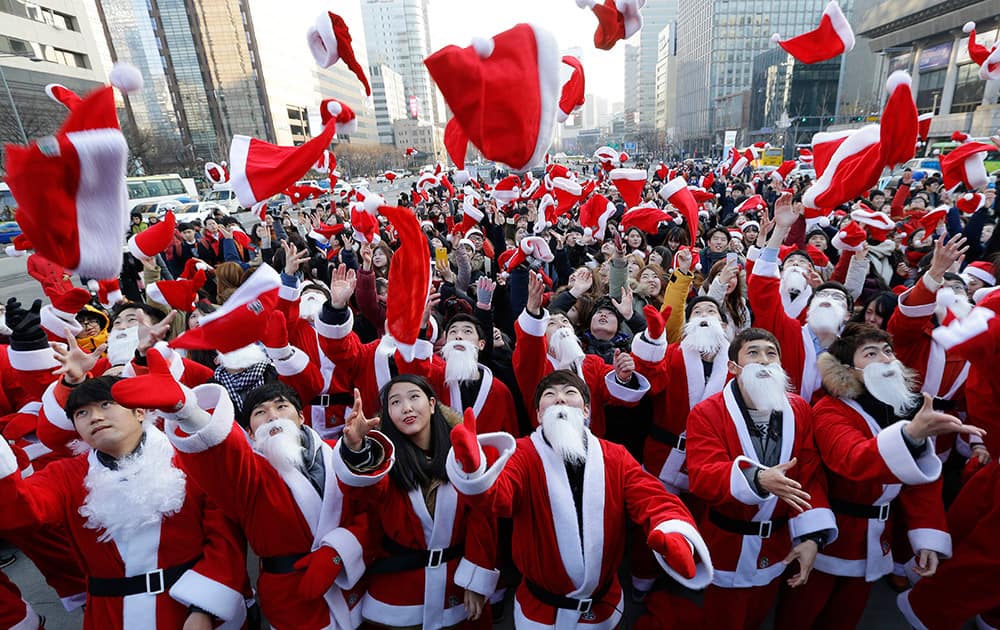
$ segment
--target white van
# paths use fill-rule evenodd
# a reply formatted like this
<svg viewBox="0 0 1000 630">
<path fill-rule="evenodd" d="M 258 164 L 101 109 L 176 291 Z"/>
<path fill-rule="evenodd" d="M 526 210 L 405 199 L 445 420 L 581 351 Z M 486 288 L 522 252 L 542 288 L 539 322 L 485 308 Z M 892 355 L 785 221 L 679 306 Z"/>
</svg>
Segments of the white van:
<svg viewBox="0 0 1000 630">
<path fill-rule="evenodd" d="M 235 214 L 244 210 L 240 205 L 235 192 L 229 183 L 215 184 L 212 189 L 204 195 L 203 202 L 206 202 L 224 207 L 228 212 L 228 214 Z"/>
</svg>

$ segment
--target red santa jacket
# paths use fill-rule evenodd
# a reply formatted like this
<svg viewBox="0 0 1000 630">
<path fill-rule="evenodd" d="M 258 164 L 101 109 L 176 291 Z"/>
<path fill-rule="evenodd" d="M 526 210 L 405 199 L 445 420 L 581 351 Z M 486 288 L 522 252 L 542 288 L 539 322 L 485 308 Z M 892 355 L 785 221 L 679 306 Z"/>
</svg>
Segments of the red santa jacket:
<svg viewBox="0 0 1000 630">
<path fill-rule="evenodd" d="M 548 342 L 545 334 L 549 318 L 548 311 L 542 310 L 542 318 L 536 318 L 524 311 L 515 323 L 516 340 L 512 359 L 517 381 L 533 426 L 539 425 L 535 410 L 534 393 L 542 378 L 556 369 L 554 359 L 548 355 Z M 650 382 L 641 374 L 635 372 L 639 385 L 637 390 L 617 383 L 613 368 L 598 356 L 587 354 L 578 369 L 579 376 L 584 379 L 590 389 L 591 403 L 590 430 L 599 437 L 604 435 L 606 427 L 604 407 L 608 405 L 636 405 L 650 389 Z"/>
<path fill-rule="evenodd" d="M 25 480 L 11 466 L 12 454 L 4 442 L 0 447 L 0 499 L 5 508 L 0 513 L 0 529 L 34 526 L 47 523 L 64 523 L 70 533 L 76 558 L 86 575 L 92 578 L 119 578 L 143 575 L 194 561 L 169 590 L 156 594 L 143 594 L 120 597 L 87 595 L 83 627 L 87 629 L 134 629 L 180 628 L 188 615 L 188 606 L 195 605 L 225 621 L 225 628 L 239 628 L 244 621 L 246 610 L 242 589 L 247 580 L 242 538 L 238 530 L 205 495 L 197 484 L 187 481 L 182 505 L 178 511 L 157 523 L 147 524 L 124 540 L 99 541 L 103 531 L 89 528 L 80 512 L 89 492 L 84 481 L 90 471 L 103 466 L 94 452 L 55 462 Z M 159 431 L 147 427 L 146 449 Z M 183 464 L 175 457 L 174 464 L 183 471 Z"/>
<path fill-rule="evenodd" d="M 789 377 L 796 392 L 807 401 L 812 401 L 814 394 L 821 389 L 820 375 L 816 367 L 817 356 L 809 329 L 798 320 L 788 315 L 783 307 L 779 289 L 780 281 L 777 263 L 758 259 L 748 281 L 748 296 L 750 307 L 754 314 L 754 325 L 772 332 L 779 341 L 781 352 L 781 363 Z"/>
<path fill-rule="evenodd" d="M 518 431 L 516 411 L 512 394 L 505 384 L 494 377 L 492 371 L 486 366 L 479 364 L 481 378 L 479 382 L 476 399 L 471 407 L 476 417 L 477 433 L 488 433 L 502 431 L 516 435 Z M 456 383 L 445 383 L 441 393 L 441 402 L 460 414 L 463 413 L 460 385 Z"/>
<path fill-rule="evenodd" d="M 297 592 L 303 571 L 281 574 L 261 571 L 257 586 L 262 612 L 275 627 L 314 630 L 323 628 L 352 629 L 360 623 L 360 590 L 354 590 L 365 570 L 364 552 L 367 544 L 365 523 L 345 500 L 334 473 L 333 445 L 322 441 L 316 433 L 312 434 L 312 451 L 306 457 L 322 457 L 325 472 L 324 489 L 322 498 L 304 474 L 297 469 L 281 474 L 262 456 L 253 452 L 242 428 L 233 421 L 233 405 L 221 385 L 207 384 L 195 389 L 201 407 L 213 410 L 210 423 L 189 435 L 179 430 L 173 421 L 168 421 L 166 430 L 189 474 L 219 505 L 223 512 L 241 525 L 254 552 L 262 558 L 306 554 L 324 544 L 336 550 L 343 564 L 334 586 L 319 600 L 307 600 Z"/>
<path fill-rule="evenodd" d="M 340 457 L 340 449 L 335 449 L 334 469 L 350 495 L 367 505 L 373 542 L 385 537 L 410 550 L 442 550 L 457 545 L 465 546 L 462 556 L 432 567 L 371 575 L 363 605 L 363 618 L 389 627 L 418 626 L 425 628 L 451 627 L 466 620 L 468 613 L 463 602 L 465 588 L 488 597 L 494 592 L 500 572 L 495 569 L 496 541 L 495 517 L 477 509 L 448 482 L 440 483 L 434 490 L 434 514 L 430 513 L 423 490 L 404 491 L 388 477 L 389 465 L 373 474 L 354 474 Z M 369 436 L 380 440 L 383 445 L 390 443 L 386 437 L 374 432 Z M 383 549 L 379 556 L 386 557 L 394 554 Z M 389 445 L 386 461 L 391 459 L 392 451 Z"/>
<path fill-rule="evenodd" d="M 639 524 L 644 536 L 654 529 L 683 535 L 697 551 L 696 576 L 688 580 L 672 571 L 661 556 L 656 557 L 666 572 L 679 582 L 692 588 L 703 588 L 712 580 L 712 567 L 707 548 L 684 505 L 638 464 L 625 448 L 587 432 L 587 450 L 582 493 L 582 528 L 562 458 L 547 444 L 538 429 L 528 437 L 515 440 L 507 433 L 479 435 L 480 445 L 497 449 L 500 458 L 487 467 L 485 455 L 479 471 L 466 474 L 450 452 L 447 466 L 449 477 L 458 490 L 475 501 L 477 506 L 501 518 L 513 518 L 513 560 L 525 579 L 552 593 L 583 599 L 606 587 L 606 595 L 595 601 L 589 614 L 554 608 L 536 599 L 523 582 L 515 593 L 515 626 L 537 628 L 615 627 L 622 617 L 623 595 L 617 576 L 622 561 L 627 519 Z"/>
<path fill-rule="evenodd" d="M 733 520 L 761 522 L 787 520 L 787 529 L 773 525 L 768 537 L 738 534 L 720 528 L 706 516 L 698 525 L 712 551 L 716 569 L 713 584 L 728 588 L 763 586 L 778 578 L 786 567 L 781 563 L 793 546 L 809 533 L 824 532 L 829 542 L 837 537 L 837 526 L 827 501 L 819 458 L 813 442 L 813 419 L 809 404 L 797 395 L 789 394 L 782 415 L 780 464 L 797 457 L 797 465 L 788 471 L 788 476 L 798 481 L 811 496 L 812 509 L 799 513 L 775 495 L 760 496 L 752 487 L 744 472 L 745 468 L 764 467 L 759 461 L 750 434 L 734 393 L 737 383 L 732 381 L 723 390 L 694 407 L 688 419 L 688 464 L 691 493 L 702 499 L 715 511 Z"/>
<path fill-rule="evenodd" d="M 43 468 L 47 463 L 67 454 L 65 451 L 57 452 L 39 438 L 39 417 L 43 392 L 57 377 L 52 374 L 53 370 L 59 367 L 51 348 L 28 351 L 15 351 L 4 345 L 0 347 L 0 386 L 4 390 L 0 397 L 0 429 L 4 438 L 12 441 L 25 451 L 35 470 Z"/>
<path fill-rule="evenodd" d="M 866 518 L 837 514 L 840 535 L 837 541 L 823 549 L 817 557 L 815 568 L 828 574 L 865 578 L 869 583 L 893 571 L 893 560 L 891 552 L 892 521 L 900 516 L 890 512 L 889 504 L 898 496 L 910 543 L 913 550 L 930 549 L 947 558 L 951 555 L 951 539 L 946 526 L 940 483 L 941 461 L 929 446 L 916 460 L 907 449 L 901 433 L 907 421 L 901 421 L 883 429 L 853 400 L 836 396 L 833 392 L 815 406 L 815 440 L 827 472 L 830 501 L 885 507 L 887 518 Z"/>
<path fill-rule="evenodd" d="M 164 343 L 160 342 L 156 345 L 157 349 L 169 363 L 170 370 L 175 379 L 188 387 L 193 387 L 207 382 L 213 377 L 214 371 L 206 366 L 182 356 Z M 120 376 L 125 377 L 148 374 L 148 368 L 133 359 L 123 366 Z M 106 357 L 101 357 L 91 372 L 95 375 L 102 375 L 113 366 L 109 362 Z"/>
<path fill-rule="evenodd" d="M 33 630 L 39 627 L 41 619 L 28 602 L 22 599 L 21 593 L 15 584 L 8 578 L 4 572 L 0 570 L 0 628 L 15 630 Z"/>
</svg>

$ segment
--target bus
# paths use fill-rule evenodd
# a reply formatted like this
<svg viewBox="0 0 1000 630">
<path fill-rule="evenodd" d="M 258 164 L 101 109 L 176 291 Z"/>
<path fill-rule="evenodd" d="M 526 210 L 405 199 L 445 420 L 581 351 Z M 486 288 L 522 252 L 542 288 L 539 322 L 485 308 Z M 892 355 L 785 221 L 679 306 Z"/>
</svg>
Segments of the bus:
<svg viewBox="0 0 1000 630">
<path fill-rule="evenodd" d="M 21 232 L 19 227 L 15 220 L 17 204 L 7 184 L 0 180 L 0 243 L 8 243 Z"/>
<path fill-rule="evenodd" d="M 127 177 L 127 186 L 130 211 L 138 205 L 167 200 L 175 200 L 181 203 L 192 203 L 198 201 L 197 195 L 191 194 L 180 176 L 175 174 L 170 174 L 136 177 Z"/>
<path fill-rule="evenodd" d="M 932 142 L 928 144 L 925 155 L 929 157 L 939 157 L 948 153 L 960 144 L 951 140 L 945 141 Z M 984 160 L 984 166 L 988 174 L 996 170 L 1000 169 L 1000 149 L 988 152 Z M 991 138 L 972 138 L 971 141 L 979 142 L 987 144 L 992 144 Z"/>
<path fill-rule="evenodd" d="M 759 166 L 770 166 L 777 167 L 781 165 L 784 160 L 784 150 L 780 147 L 770 147 L 762 150 L 759 162 Z"/>
</svg>

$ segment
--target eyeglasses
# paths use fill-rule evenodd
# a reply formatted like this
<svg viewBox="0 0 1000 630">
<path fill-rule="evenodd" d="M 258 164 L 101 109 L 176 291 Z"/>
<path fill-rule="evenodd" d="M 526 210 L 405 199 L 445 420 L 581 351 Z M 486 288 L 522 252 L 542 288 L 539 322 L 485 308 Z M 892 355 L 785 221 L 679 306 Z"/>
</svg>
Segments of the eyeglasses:
<svg viewBox="0 0 1000 630">
<path fill-rule="evenodd" d="M 846 296 L 841 291 L 830 289 L 816 292 L 814 297 L 817 299 L 829 299 L 847 304 L 847 300 Z"/>
</svg>

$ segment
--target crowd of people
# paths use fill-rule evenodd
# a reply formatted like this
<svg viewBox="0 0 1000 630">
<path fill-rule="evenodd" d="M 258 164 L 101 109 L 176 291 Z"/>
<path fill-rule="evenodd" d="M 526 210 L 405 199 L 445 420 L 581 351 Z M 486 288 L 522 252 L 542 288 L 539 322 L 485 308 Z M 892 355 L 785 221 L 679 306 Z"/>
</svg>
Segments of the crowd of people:
<svg viewBox="0 0 1000 630">
<path fill-rule="evenodd" d="M 444 171 L 368 213 L 369 191 L 267 213 L 247 231 L 232 217 L 134 227 L 120 278 L 75 284 L 66 270 L 34 253 L 27 264 L 48 298 L 30 305 L 8 300 L 1 348 L 0 535 L 33 561 L 68 609 L 84 606 L 84 627 L 253 627 L 263 618 L 275 628 L 485 627 L 509 614 L 524 628 L 615 628 L 633 606 L 639 628 L 704 627 L 758 628 L 773 609 L 776 628 L 857 627 L 875 581 L 886 579 L 899 592 L 898 609 L 913 627 L 957 628 L 975 616 L 985 628 L 1000 623 L 996 568 L 996 382 L 991 366 L 999 341 L 994 190 L 984 190 L 970 213 L 933 177 L 874 190 L 816 221 L 805 216 L 801 199 L 808 178 L 780 183 L 749 169 L 741 176 L 713 174 L 692 227 L 667 203 L 669 182 L 659 174 L 642 183 L 642 207 L 662 214 L 638 224 L 611 181 L 599 176 L 594 189 L 607 203 L 601 222 L 574 204 L 546 220 L 552 177 L 502 182 L 458 181 Z M 0 572 L 0 627 L 37 628 L 42 621 Z M 709 167 L 687 162 L 670 175 L 703 184 Z M 587 173 L 550 164 L 563 177 L 586 182 Z M 255 584 L 246 571 L 249 551 L 259 560 Z"/>
</svg>

